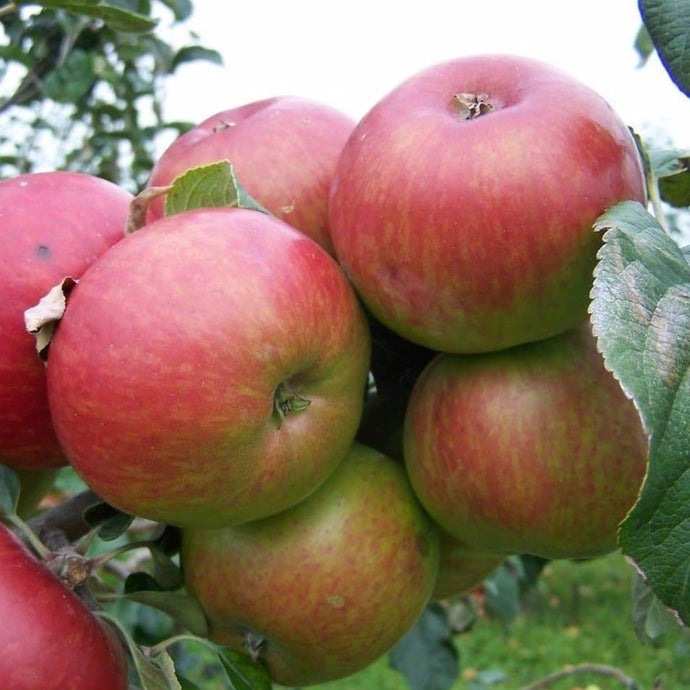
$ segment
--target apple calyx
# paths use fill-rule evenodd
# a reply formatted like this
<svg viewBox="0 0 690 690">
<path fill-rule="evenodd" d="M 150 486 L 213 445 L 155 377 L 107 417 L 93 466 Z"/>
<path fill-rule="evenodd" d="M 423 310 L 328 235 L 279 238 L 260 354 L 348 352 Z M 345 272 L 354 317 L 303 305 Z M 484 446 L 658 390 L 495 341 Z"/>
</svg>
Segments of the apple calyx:
<svg viewBox="0 0 690 690">
<path fill-rule="evenodd" d="M 493 111 L 495 107 L 489 99 L 488 94 L 482 92 L 477 94 L 471 93 L 458 93 L 454 94 L 451 100 L 451 107 L 461 120 L 471 120 L 487 114 Z"/>
<path fill-rule="evenodd" d="M 242 636 L 242 644 L 243 646 L 254 663 L 257 663 L 260 657 L 263 646 L 264 647 L 266 640 L 262 635 L 251 631 L 247 631 Z"/>
<path fill-rule="evenodd" d="M 283 421 L 288 414 L 302 412 L 311 404 L 311 400 L 305 398 L 292 390 L 289 384 L 285 382 L 281 382 L 278 386 L 275 392 L 273 402 L 273 412 L 272 419 L 277 429 L 281 428 Z"/>
</svg>

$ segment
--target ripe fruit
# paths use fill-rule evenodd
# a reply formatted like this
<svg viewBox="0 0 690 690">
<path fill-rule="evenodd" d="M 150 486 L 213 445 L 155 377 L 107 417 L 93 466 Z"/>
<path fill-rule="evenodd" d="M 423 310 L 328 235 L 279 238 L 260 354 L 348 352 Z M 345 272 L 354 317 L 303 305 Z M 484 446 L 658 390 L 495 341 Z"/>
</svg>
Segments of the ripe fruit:
<svg viewBox="0 0 690 690">
<path fill-rule="evenodd" d="M 72 687 L 81 690 L 127 690 L 127 662 L 123 647 L 110 627 L 97 619 L 81 600 L 69 589 L 42 563 L 35 559 L 11 532 L 0 523 L 0 617 L 4 623 L 0 627 L 0 687 L 15 690 L 65 690 Z"/>
<path fill-rule="evenodd" d="M 332 183 L 329 217 L 336 254 L 366 305 L 381 322 L 411 341 L 438 351 L 465 353 L 491 351 L 556 335 L 586 320 L 596 251 L 601 243 L 591 224 L 610 204 L 626 199 L 645 201 L 644 177 L 636 146 L 626 126 L 598 94 L 554 68 L 526 58 L 501 55 L 482 55 L 439 63 L 411 77 L 382 99 L 362 118 L 343 149 Z"/>
<path fill-rule="evenodd" d="M 231 529 L 209 530 L 182 530 L 181 561 L 187 590 L 198 599 L 209 620 L 211 639 L 223 645 L 250 650 L 266 663 L 273 680 L 282 685 L 303 686 L 343 677 L 364 668 L 395 645 L 415 623 L 429 599 L 437 573 L 439 553 L 438 530 L 418 504 L 401 464 L 363 445 L 355 444 L 340 466 L 314 494 L 300 504 L 280 514 Z"/>
<path fill-rule="evenodd" d="M 588 325 L 553 338 L 498 352 L 479 355 L 440 355 L 431 362 L 417 381 L 409 403 L 404 426 L 404 453 L 410 480 L 424 506 L 443 528 L 472 549 L 503 554 L 527 553 L 548 558 L 574 558 L 595 556 L 616 549 L 617 527 L 636 500 L 646 469 L 647 442 L 637 410 L 605 367 Z"/>
<path fill-rule="evenodd" d="M 227 207 L 184 212 L 161 219 L 128 236 L 92 266 L 72 292 L 51 346 L 48 364 L 48 393 L 55 429 L 69 459 L 88 486 L 119 510 L 180 526 L 222 526 L 257 519 L 290 507 L 307 496 L 327 478 L 347 452 L 361 418 L 371 344 L 366 321 L 353 291 L 335 261 L 311 239 L 281 221 L 263 213 Z"/>
<path fill-rule="evenodd" d="M 340 151 L 355 124 L 351 118 L 329 106 L 305 99 L 285 96 L 257 101 L 214 114 L 171 143 L 154 166 L 149 181 L 150 186 L 165 186 L 188 169 L 226 159 L 232 163 L 243 188 L 272 214 L 299 229 L 333 253 L 328 226 L 327 203 L 330 183 Z M 149 220 L 163 216 L 163 199 L 159 197 L 150 207 Z"/>
<path fill-rule="evenodd" d="M 0 272 L 0 334 L 0 462 L 16 469 L 46 469 L 66 464 L 66 460 L 57 442 L 50 419 L 46 395 L 45 368 L 37 356 L 34 338 L 26 331 L 23 313 L 66 276 L 77 277 L 114 243 L 123 237 L 132 195 L 114 184 L 90 175 L 61 171 L 20 175 L 0 181 L 0 257 L 3 268 Z"/>
</svg>

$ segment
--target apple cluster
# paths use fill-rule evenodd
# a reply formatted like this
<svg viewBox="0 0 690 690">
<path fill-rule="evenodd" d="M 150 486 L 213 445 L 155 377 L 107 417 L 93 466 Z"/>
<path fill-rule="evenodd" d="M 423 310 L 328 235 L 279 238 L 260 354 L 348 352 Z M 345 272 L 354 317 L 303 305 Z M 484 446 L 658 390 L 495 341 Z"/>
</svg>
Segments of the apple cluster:
<svg viewBox="0 0 690 690">
<path fill-rule="evenodd" d="M 450 598 L 475 587 L 510 555 L 531 554 L 550 559 L 593 557 L 616 549 L 618 525 L 635 502 L 646 470 L 647 440 L 636 409 L 604 365 L 586 315 L 600 240 L 592 223 L 608 207 L 627 198 L 646 202 L 643 168 L 630 131 L 600 95 L 552 66 L 514 55 L 477 55 L 434 65 L 399 84 L 357 122 L 328 106 L 296 97 L 276 97 L 217 113 L 171 143 L 151 171 L 149 191 L 157 190 L 138 230 L 125 232 L 134 197 L 108 181 L 64 171 L 28 174 L 0 182 L 2 285 L 0 360 L 0 463 L 27 472 L 48 471 L 69 463 L 100 498 L 122 511 L 179 528 L 184 584 L 206 613 L 211 640 L 262 659 L 275 682 L 293 687 L 351 675 L 387 652 L 411 629 L 429 601 Z M 261 208 L 209 206 L 201 189 L 187 209 L 172 214 L 166 206 L 166 193 L 185 172 L 221 161 L 230 161 L 244 190 Z M 49 291 L 59 316 L 40 325 L 40 357 L 24 319 Z M 0 678 L 19 690 L 59 687 L 16 679 L 0 662 Z M 0 568 L 0 612 L 10 614 L 10 579 Z M 20 546 L 0 532 L 0 560 Z M 122 658 L 114 653 L 111 668 L 122 669 Z"/>
</svg>

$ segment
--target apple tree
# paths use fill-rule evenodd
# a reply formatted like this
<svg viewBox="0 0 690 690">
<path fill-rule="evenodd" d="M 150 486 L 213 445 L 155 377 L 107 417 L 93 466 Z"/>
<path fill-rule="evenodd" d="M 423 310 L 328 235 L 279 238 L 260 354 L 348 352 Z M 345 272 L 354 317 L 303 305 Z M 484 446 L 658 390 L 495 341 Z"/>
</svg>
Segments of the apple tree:
<svg viewBox="0 0 690 690">
<path fill-rule="evenodd" d="M 619 549 L 636 568 L 633 622 L 641 638 L 664 624 L 687 630 L 690 620 L 690 253 L 680 231 L 690 206 L 689 152 L 654 148 L 624 126 L 586 88 L 529 61 L 474 58 L 427 71 L 388 98 L 402 122 L 393 127 L 383 107 L 357 125 L 315 104 L 278 98 L 220 114 L 196 127 L 162 118 L 163 80 L 184 60 L 219 58 L 199 45 L 173 48 L 157 36 L 157 24 L 185 22 L 192 4 L 181 1 L 14 0 L 0 10 L 8 43 L 0 53 L 8 90 L 0 107 L 3 122 L 0 249 L 4 261 L 0 326 L 0 614 L 3 620 L 0 684 L 19 690 L 59 690 L 78 680 L 80 688 L 190 689 L 211 686 L 251 690 L 312 685 L 355 674 L 382 656 L 412 690 L 446 690 L 458 684 L 461 665 L 454 635 L 472 627 L 474 596 L 505 622 L 513 619 L 550 559 L 592 559 Z M 551 141 L 546 121 L 519 122 L 519 132 L 555 151 L 573 132 L 566 154 L 592 149 L 541 168 L 538 155 L 515 155 L 516 131 L 492 130 L 493 151 L 481 139 L 462 144 L 513 162 L 506 204 L 480 198 L 481 184 L 460 193 L 442 177 L 456 157 L 445 133 L 434 156 L 426 156 L 436 105 L 425 79 L 446 78 L 457 67 L 476 92 L 461 92 L 438 110 L 475 134 L 487 122 L 511 122 L 509 100 L 543 82 L 536 111 L 555 118 Z M 640 0 L 639 52 L 657 51 L 673 83 L 690 97 L 689 3 Z M 581 671 L 610 676 L 630 688 L 638 686 L 621 668 L 581 663 L 536 680 L 529 688 L 542 688 Z M 462 314 L 449 293 L 466 285 L 440 271 L 460 245 L 463 275 L 475 289 Z M 514 468 L 499 465 L 502 457 L 539 455 L 547 459 L 512 476 L 509 495 L 491 494 Z M 564 217 L 578 213 L 572 247 L 538 245 Z M 316 234 L 334 239 L 321 246 L 296 225 L 304 209 L 319 206 Z M 564 251 L 566 271 L 551 275 L 530 262 Z M 531 236 L 529 247 L 500 244 L 512 220 Z M 409 132 L 406 107 L 416 103 L 416 83 L 430 99 Z M 275 191 L 289 175 L 304 194 L 286 200 Z M 540 313 L 539 281 L 547 281 L 553 314 Z M 160 135 L 186 132 L 155 160 Z M 478 173 L 484 154 L 472 169 L 495 190 L 500 168 Z M 468 234 L 481 223 L 497 258 Z M 281 158 L 287 112 L 294 148 Z M 503 293 L 518 294 L 517 306 L 501 304 Z M 474 455 L 475 466 L 459 467 L 457 459 Z M 496 98 L 480 89 L 488 74 Z M 447 232 L 434 248 L 435 223 Z M 553 85 L 568 95 L 554 105 Z M 469 216 L 454 215 L 458 197 Z M 525 158 L 535 170 L 514 171 Z M 385 236 L 397 252 L 376 243 Z"/>
<path fill-rule="evenodd" d="M 165 93 L 165 80 L 183 63 L 196 60 L 220 62 L 219 53 L 200 45 L 193 35 L 183 33 L 184 23 L 194 9 L 190 0 L 127 0 L 120 2 L 65 1 L 27 2 L 4 2 L 0 14 L 4 39 L 0 48 L 0 171 L 3 177 L 36 170 L 65 169 L 92 173 L 137 191 L 146 180 L 161 141 L 188 129 L 189 123 L 166 120 L 161 108 Z"/>
</svg>

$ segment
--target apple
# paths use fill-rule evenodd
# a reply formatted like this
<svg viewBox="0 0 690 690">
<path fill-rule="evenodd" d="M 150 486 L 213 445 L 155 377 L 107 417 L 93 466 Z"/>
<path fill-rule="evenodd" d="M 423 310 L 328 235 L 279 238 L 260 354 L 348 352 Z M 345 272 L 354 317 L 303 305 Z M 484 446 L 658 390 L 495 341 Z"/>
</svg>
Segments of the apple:
<svg viewBox="0 0 690 690">
<path fill-rule="evenodd" d="M 431 597 L 434 601 L 454 598 L 469 592 L 477 587 L 495 570 L 505 561 L 505 555 L 471 549 L 441 529 L 439 570 Z"/>
<path fill-rule="evenodd" d="M 42 470 L 65 465 L 67 461 L 59 446 L 51 424 L 46 393 L 45 367 L 37 355 L 34 337 L 27 333 L 23 313 L 66 276 L 77 277 L 113 244 L 123 237 L 132 195 L 111 182 L 81 173 L 55 171 L 42 173 L 29 173 L 0 181 L 0 255 L 2 262 L 0 273 L 0 333 L 0 462 L 15 469 Z"/>
<path fill-rule="evenodd" d="M 463 353 L 491 351 L 556 335 L 585 321 L 600 237 L 592 228 L 594 220 L 610 205 L 625 199 L 646 201 L 642 163 L 629 130 L 600 94 L 552 66 L 527 58 L 509 55 L 478 55 L 438 63 L 405 80 L 379 101 L 361 119 L 345 145 L 333 177 L 329 205 L 330 231 L 338 259 L 369 310 L 384 324 L 410 341 L 437 351 Z"/>
<path fill-rule="evenodd" d="M 197 599 L 208 617 L 210 639 L 222 645 L 246 651 L 264 661 L 274 682 L 292 687 L 317 684 L 356 673 L 387 652 L 411 629 L 426 606 L 435 582 L 439 559 L 439 533 L 411 490 L 403 465 L 372 449 L 356 442 L 338 468 L 316 492 L 297 506 L 277 515 L 233 528 L 211 530 L 181 529 L 181 562 L 186 589 Z"/>
<path fill-rule="evenodd" d="M 0 614 L 3 624 L 0 628 L 0 687 L 15 690 L 64 690 L 69 687 L 84 690 L 128 690 L 127 658 L 123 647 L 112 628 L 97 618 L 81 600 L 43 563 L 36 559 L 11 531 L 0 523 Z"/>
<path fill-rule="evenodd" d="M 636 500 L 646 472 L 648 443 L 637 409 L 605 366 L 588 323 L 552 338 L 492 353 L 469 355 L 439 354 L 418 378 L 406 412 L 403 436 L 405 461 L 410 480 L 423 505 L 442 528 L 472 549 L 505 555 L 526 553 L 550 559 L 593 557 L 617 549 L 617 527 Z"/>
<path fill-rule="evenodd" d="M 257 101 L 215 113 L 172 142 L 155 163 L 149 179 L 149 186 L 166 186 L 188 169 L 226 159 L 231 162 L 243 188 L 266 209 L 279 218 L 299 229 L 333 254 L 328 225 L 327 203 L 331 179 L 341 150 L 355 125 L 355 121 L 343 113 L 327 105 L 307 99 L 290 96 L 280 96 Z M 148 217 L 151 221 L 164 215 L 164 197 L 159 197 L 150 205 Z"/>
<path fill-rule="evenodd" d="M 290 507 L 308 496 L 329 476 L 348 451 L 360 421 L 370 358 L 370 337 L 367 322 L 354 292 L 335 260 L 312 239 L 280 220 L 257 211 L 229 207 L 191 210 L 154 221 L 122 240 L 95 263 L 72 291 L 50 347 L 47 370 L 49 403 L 57 436 L 76 471 L 93 491 L 121 511 L 178 526 L 218 527 L 257 519 Z"/>
</svg>

